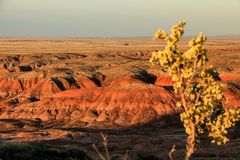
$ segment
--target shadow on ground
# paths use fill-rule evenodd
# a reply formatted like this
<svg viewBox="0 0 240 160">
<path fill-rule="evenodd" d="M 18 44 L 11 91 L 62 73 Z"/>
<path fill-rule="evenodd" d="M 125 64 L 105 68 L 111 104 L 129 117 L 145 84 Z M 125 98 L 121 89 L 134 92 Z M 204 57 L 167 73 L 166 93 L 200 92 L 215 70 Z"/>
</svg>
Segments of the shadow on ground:
<svg viewBox="0 0 240 160">
<path fill-rule="evenodd" d="M 8 160 L 23 160 L 38 159 L 36 160 L 55 159 L 63 160 L 72 159 L 93 159 L 97 157 L 91 145 L 95 143 L 101 152 L 103 149 L 100 133 L 101 132 L 108 136 L 109 142 L 109 151 L 112 158 L 116 159 L 128 153 L 129 159 L 135 159 L 139 160 L 144 159 L 148 160 L 155 159 L 168 159 L 168 153 L 175 143 L 177 151 L 173 153 L 173 159 L 183 159 L 185 150 L 185 146 L 186 136 L 177 115 L 174 116 L 166 116 L 158 120 L 152 121 L 146 124 L 134 126 L 127 128 L 115 128 L 111 129 L 97 128 L 63 128 L 59 127 L 53 128 L 46 127 L 42 124 L 40 125 L 33 121 L 13 120 L 1 120 L 7 123 L 11 123 L 16 125 L 17 127 L 10 130 L 5 130 L 1 129 L 1 137 L 0 158 Z M 238 159 L 240 147 L 240 137 L 235 135 L 235 129 L 230 129 L 231 141 L 225 145 L 221 146 L 217 146 L 210 143 L 210 140 L 205 137 L 206 136 L 201 137 L 201 144 L 197 146 L 197 150 L 192 159 Z M 29 129 L 31 128 L 24 129 L 23 125 L 17 125 L 23 123 L 33 123 L 37 128 Z M 20 136 L 25 137 L 24 140 Z"/>
</svg>

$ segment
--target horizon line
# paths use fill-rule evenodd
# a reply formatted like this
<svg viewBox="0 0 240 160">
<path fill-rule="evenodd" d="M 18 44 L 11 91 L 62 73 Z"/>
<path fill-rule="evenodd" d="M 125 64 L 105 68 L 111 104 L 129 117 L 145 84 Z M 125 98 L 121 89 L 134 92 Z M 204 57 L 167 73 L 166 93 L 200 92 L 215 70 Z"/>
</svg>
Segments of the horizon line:
<svg viewBox="0 0 240 160">
<path fill-rule="evenodd" d="M 63 36 L 65 37 L 37 37 L 39 36 L 33 37 L 17 37 L 19 36 L 15 37 L 9 36 L 10 37 L 0 36 L 0 39 L 126 39 L 124 38 L 129 39 L 127 38 L 131 39 L 138 38 L 136 39 L 141 38 L 151 38 L 154 36 L 99 36 L 93 37 L 95 36 L 88 36 L 90 37 L 86 36 L 72 37 Z M 208 35 L 210 36 L 206 35 L 204 36 L 209 37 L 217 37 L 221 38 L 222 37 L 227 37 L 225 38 L 230 37 L 239 37 L 240 39 L 240 35 Z M 183 38 L 192 38 L 198 36 L 196 35 L 186 35 L 184 36 L 183 34 Z"/>
</svg>

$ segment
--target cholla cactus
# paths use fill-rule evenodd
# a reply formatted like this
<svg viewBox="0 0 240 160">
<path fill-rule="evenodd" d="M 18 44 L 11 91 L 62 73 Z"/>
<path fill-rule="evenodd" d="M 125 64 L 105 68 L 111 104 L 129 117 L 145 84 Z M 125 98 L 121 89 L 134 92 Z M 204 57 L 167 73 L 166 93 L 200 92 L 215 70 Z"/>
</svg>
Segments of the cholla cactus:
<svg viewBox="0 0 240 160">
<path fill-rule="evenodd" d="M 180 115 L 181 120 L 185 128 L 185 130 L 188 135 L 186 153 L 186 159 L 189 159 L 195 149 L 196 138 L 200 134 L 207 133 L 209 137 L 213 137 L 212 143 L 223 144 L 228 141 L 226 128 L 233 127 L 236 121 L 240 120 L 240 110 L 236 108 L 228 109 L 222 107 L 223 102 L 225 102 L 225 98 L 223 93 L 221 84 L 213 78 L 217 73 L 213 67 L 208 68 L 206 67 L 207 57 L 206 55 L 207 51 L 203 45 L 206 41 L 206 37 L 201 32 L 197 38 L 193 38 L 189 43 L 190 49 L 185 52 L 180 52 L 177 44 L 184 32 L 185 21 L 180 21 L 177 25 L 172 27 L 170 35 L 162 30 L 157 31 L 153 38 L 154 39 L 162 39 L 168 43 L 163 51 L 157 51 L 153 52 L 151 57 L 150 62 L 154 64 L 159 64 L 170 73 L 174 82 L 174 90 L 179 99 L 176 105 L 183 108 L 183 111 Z"/>
</svg>

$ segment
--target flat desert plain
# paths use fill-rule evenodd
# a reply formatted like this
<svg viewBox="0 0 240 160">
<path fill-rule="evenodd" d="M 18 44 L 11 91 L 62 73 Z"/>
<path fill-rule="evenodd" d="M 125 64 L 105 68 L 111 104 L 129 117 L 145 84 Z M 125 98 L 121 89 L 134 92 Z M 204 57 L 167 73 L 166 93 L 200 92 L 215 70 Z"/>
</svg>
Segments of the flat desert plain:
<svg viewBox="0 0 240 160">
<path fill-rule="evenodd" d="M 149 59 L 153 50 L 162 50 L 165 44 L 161 41 L 153 41 L 149 38 L 122 38 L 102 39 L 94 38 L 90 39 L 0 39 L 0 135 L 1 147 L 7 144 L 15 142 L 45 144 L 63 151 L 67 148 L 76 148 L 94 153 L 92 146 L 93 143 L 101 148 L 101 142 L 100 131 L 109 136 L 109 150 L 111 155 L 123 154 L 127 151 L 129 155 L 134 154 L 141 154 L 142 157 L 147 156 L 157 159 L 168 159 L 168 153 L 175 143 L 177 149 L 173 154 L 174 159 L 183 159 L 185 149 L 186 135 L 178 117 L 181 109 L 174 106 L 177 99 L 173 92 L 171 78 L 160 66 L 150 64 Z M 210 37 L 205 45 L 208 50 L 209 65 L 213 66 L 219 71 L 218 79 L 224 86 L 224 92 L 228 100 L 224 107 L 240 107 L 240 37 Z M 201 143 L 197 146 L 197 150 L 192 159 L 239 159 L 240 145 L 240 129 L 236 127 L 229 130 L 230 142 L 222 146 L 211 144 L 209 139 L 204 136 L 200 138 Z M 181 50 L 188 50 L 188 37 L 179 43 Z"/>
</svg>

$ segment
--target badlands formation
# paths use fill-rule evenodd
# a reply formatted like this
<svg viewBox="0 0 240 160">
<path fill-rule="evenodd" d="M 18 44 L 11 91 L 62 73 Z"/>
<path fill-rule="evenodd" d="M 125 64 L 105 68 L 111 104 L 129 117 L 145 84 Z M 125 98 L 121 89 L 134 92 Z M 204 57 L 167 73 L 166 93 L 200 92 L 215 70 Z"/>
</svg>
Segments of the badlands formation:
<svg viewBox="0 0 240 160">
<path fill-rule="evenodd" d="M 1 39 L 2 46 L 0 58 L 0 107 L 0 119 L 22 119 L 37 120 L 43 122 L 70 127 L 90 126 L 97 127 L 122 126 L 130 126 L 143 123 L 146 123 L 164 116 L 177 114 L 181 109 L 175 107 L 176 98 L 171 88 L 172 82 L 170 77 L 157 66 L 152 66 L 148 61 L 152 50 L 163 47 L 156 42 L 145 42 L 142 39 L 138 40 L 131 39 L 119 40 L 79 40 L 75 39 L 65 40 L 31 40 L 21 39 L 15 40 Z M 239 41 L 234 39 L 230 41 L 216 39 L 208 42 L 210 64 L 215 65 L 220 72 L 220 78 L 225 86 L 225 92 L 229 102 L 226 105 L 226 107 L 240 106 L 239 75 Z M 63 47 L 61 51 L 63 53 L 58 53 L 59 47 Z M 142 49 L 137 51 L 141 46 L 141 42 L 143 45 Z M 223 50 L 221 43 L 225 43 Z M 48 51 L 53 53 L 40 53 Z M 182 41 L 184 50 L 186 47 Z M 30 54 L 32 50 L 35 54 Z"/>
</svg>

